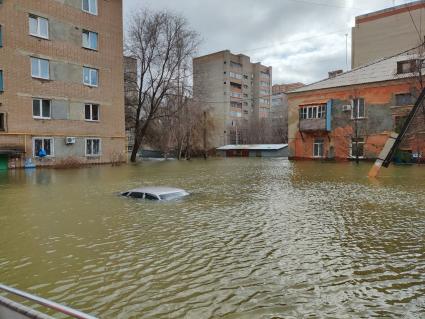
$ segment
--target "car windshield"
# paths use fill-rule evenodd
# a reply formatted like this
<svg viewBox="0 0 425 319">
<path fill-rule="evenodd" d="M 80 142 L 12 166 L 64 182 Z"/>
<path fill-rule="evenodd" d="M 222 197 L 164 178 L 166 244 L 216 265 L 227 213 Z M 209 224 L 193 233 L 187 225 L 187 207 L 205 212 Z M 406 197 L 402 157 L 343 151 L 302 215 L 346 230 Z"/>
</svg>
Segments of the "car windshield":
<svg viewBox="0 0 425 319">
<path fill-rule="evenodd" d="M 163 200 L 168 200 L 177 198 L 185 196 L 187 194 L 184 192 L 172 192 L 174 193 L 169 193 L 160 195 L 160 199 Z"/>
</svg>

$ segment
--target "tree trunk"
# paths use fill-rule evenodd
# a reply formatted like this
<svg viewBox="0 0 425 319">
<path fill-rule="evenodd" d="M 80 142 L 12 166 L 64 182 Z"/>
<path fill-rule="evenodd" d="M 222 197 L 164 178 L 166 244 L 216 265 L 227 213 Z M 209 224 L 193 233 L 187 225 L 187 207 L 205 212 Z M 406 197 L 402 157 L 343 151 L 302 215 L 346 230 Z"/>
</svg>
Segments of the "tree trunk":
<svg viewBox="0 0 425 319">
<path fill-rule="evenodd" d="M 141 137 L 136 136 L 135 139 L 134 144 L 131 155 L 130 160 L 130 161 L 134 163 L 137 159 L 137 155 L 141 145 L 142 139 Z"/>
<path fill-rule="evenodd" d="M 150 118 L 148 118 L 141 128 L 140 132 L 137 133 L 137 130 L 135 134 L 135 141 L 130 159 L 131 162 L 136 162 L 137 158 L 137 154 L 142 144 L 142 142 L 147 130 L 149 122 L 150 122 Z"/>
</svg>

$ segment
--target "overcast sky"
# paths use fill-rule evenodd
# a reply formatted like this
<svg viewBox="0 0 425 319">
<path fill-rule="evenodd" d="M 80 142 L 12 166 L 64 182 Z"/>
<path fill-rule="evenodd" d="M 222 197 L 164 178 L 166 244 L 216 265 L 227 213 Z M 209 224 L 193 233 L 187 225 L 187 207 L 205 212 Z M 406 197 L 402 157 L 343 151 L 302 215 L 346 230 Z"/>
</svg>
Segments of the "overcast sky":
<svg viewBox="0 0 425 319">
<path fill-rule="evenodd" d="M 346 70 L 346 34 L 348 34 L 348 65 L 350 65 L 351 31 L 355 16 L 411 1 L 405 0 L 272 0 L 124 0 L 124 19 L 125 23 L 132 12 L 139 8 L 146 7 L 156 10 L 167 9 L 175 12 L 185 17 L 191 27 L 199 33 L 202 40 L 198 56 L 226 49 L 230 49 L 234 53 L 242 53 L 250 56 L 253 62 L 260 62 L 273 68 L 273 83 L 303 82 L 307 84 L 327 77 L 327 72 L 331 70 L 342 69 Z"/>
</svg>

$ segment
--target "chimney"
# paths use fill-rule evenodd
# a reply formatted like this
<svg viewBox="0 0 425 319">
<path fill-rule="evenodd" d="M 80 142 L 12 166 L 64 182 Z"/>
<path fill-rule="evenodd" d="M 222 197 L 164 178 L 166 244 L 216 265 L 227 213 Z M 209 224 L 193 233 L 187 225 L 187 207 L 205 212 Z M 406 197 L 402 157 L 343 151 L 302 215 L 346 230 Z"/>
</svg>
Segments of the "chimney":
<svg viewBox="0 0 425 319">
<path fill-rule="evenodd" d="M 343 72 L 343 70 L 334 70 L 336 71 L 332 71 L 328 72 L 328 77 L 330 78 L 334 78 L 340 74 L 344 73 Z"/>
</svg>

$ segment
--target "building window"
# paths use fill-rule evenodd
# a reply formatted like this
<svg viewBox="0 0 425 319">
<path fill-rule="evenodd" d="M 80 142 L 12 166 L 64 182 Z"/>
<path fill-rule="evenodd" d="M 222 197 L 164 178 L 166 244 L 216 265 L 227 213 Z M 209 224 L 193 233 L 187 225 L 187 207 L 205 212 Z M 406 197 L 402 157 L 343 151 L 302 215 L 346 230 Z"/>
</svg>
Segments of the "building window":
<svg viewBox="0 0 425 319">
<path fill-rule="evenodd" d="M 231 107 L 236 108 L 242 108 L 242 103 L 240 102 L 233 102 L 233 101 L 229 104 L 231 104 Z"/>
<path fill-rule="evenodd" d="M 414 104 L 413 97 L 410 93 L 403 93 L 401 94 L 397 94 L 395 95 L 396 105 L 397 106 L 411 105 Z"/>
<path fill-rule="evenodd" d="M 88 13 L 95 15 L 97 15 L 98 11 L 97 2 L 97 0 L 82 0 L 82 10 Z"/>
<path fill-rule="evenodd" d="M 92 86 L 98 86 L 98 71 L 99 70 L 95 69 L 84 67 L 83 70 L 83 82 L 85 85 Z"/>
<path fill-rule="evenodd" d="M 230 77 L 233 78 L 238 79 L 242 79 L 242 75 L 237 73 L 231 72 L 230 73 Z"/>
<path fill-rule="evenodd" d="M 323 157 L 324 144 L 324 140 L 322 139 L 316 139 L 314 140 L 313 151 L 313 157 L 319 158 Z"/>
<path fill-rule="evenodd" d="M 51 102 L 50 100 L 42 99 L 33 99 L 33 118 L 38 119 L 50 119 L 51 117 Z"/>
<path fill-rule="evenodd" d="M 326 106 L 324 105 L 322 105 L 318 107 L 317 116 L 317 118 L 325 118 L 326 116 Z"/>
<path fill-rule="evenodd" d="M 241 98 L 242 94 L 240 93 L 235 92 L 231 92 L 231 97 L 240 98 Z"/>
<path fill-rule="evenodd" d="M 363 158 L 364 156 L 364 147 L 365 141 L 364 143 L 364 138 L 352 138 L 351 141 L 350 156 L 356 158 Z"/>
<path fill-rule="evenodd" d="M 396 133 L 400 133 L 407 119 L 407 116 L 395 116 L 394 119 L 394 130 Z"/>
<path fill-rule="evenodd" d="M 240 68 L 242 68 L 242 64 L 235 62 L 231 61 L 230 64 L 231 67 Z"/>
<path fill-rule="evenodd" d="M 300 112 L 300 119 L 321 119 L 326 118 L 326 105 L 312 105 L 308 106 L 305 106 L 301 107 Z"/>
<path fill-rule="evenodd" d="M 85 120 L 90 121 L 99 121 L 99 105 L 93 104 L 85 104 Z"/>
<path fill-rule="evenodd" d="M 101 140 L 98 138 L 89 138 L 91 139 L 86 139 L 86 156 L 100 156 L 101 154 Z"/>
<path fill-rule="evenodd" d="M 397 74 L 401 74 L 410 73 L 417 71 L 418 67 L 422 64 L 422 61 L 418 59 L 411 59 L 413 60 L 399 61 L 397 63 Z"/>
<path fill-rule="evenodd" d="M 83 47 L 89 49 L 93 50 L 97 50 L 98 48 L 98 33 L 89 31 L 83 30 L 82 35 L 82 43 Z"/>
<path fill-rule="evenodd" d="M 30 15 L 29 18 L 29 31 L 30 35 L 42 38 L 48 39 L 49 37 L 49 24 L 48 19 L 32 15 Z"/>
<path fill-rule="evenodd" d="M 5 113 L 0 113 L 0 131 L 6 131 L 6 117 Z"/>
<path fill-rule="evenodd" d="M 248 79 L 248 75 L 243 75 L 244 80 L 245 79 Z"/>
<path fill-rule="evenodd" d="M 230 111 L 230 115 L 231 117 L 235 117 L 239 118 L 242 117 L 242 113 L 240 112 Z"/>
<path fill-rule="evenodd" d="M 352 100 L 352 112 L 351 117 L 354 119 L 365 118 L 365 103 L 363 98 L 357 98 Z"/>
<path fill-rule="evenodd" d="M 260 83 L 260 86 L 266 87 L 269 87 L 270 86 L 270 82 L 260 81 L 259 85 Z"/>
<path fill-rule="evenodd" d="M 260 77 L 267 79 L 271 78 L 270 77 L 270 74 L 266 72 L 261 71 L 260 73 Z"/>
<path fill-rule="evenodd" d="M 0 48 L 3 47 L 3 28 L 1 24 L 0 27 Z"/>
<path fill-rule="evenodd" d="M 37 78 L 45 79 L 49 79 L 49 60 L 31 57 L 31 73 L 32 77 Z"/>
<path fill-rule="evenodd" d="M 260 98 L 259 101 L 259 103 L 265 105 L 269 105 L 270 104 L 270 100 L 262 98 Z"/>
<path fill-rule="evenodd" d="M 41 154 L 45 154 L 45 156 L 54 156 L 54 147 L 53 138 L 47 138 L 37 137 L 33 139 L 33 156 L 36 157 L 40 156 Z"/>
<path fill-rule="evenodd" d="M 3 92 L 4 90 L 3 74 L 3 72 L 4 71 L 0 70 L 0 92 Z"/>
</svg>

